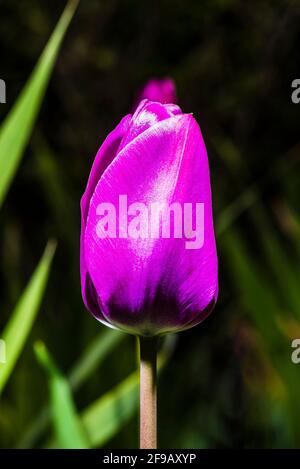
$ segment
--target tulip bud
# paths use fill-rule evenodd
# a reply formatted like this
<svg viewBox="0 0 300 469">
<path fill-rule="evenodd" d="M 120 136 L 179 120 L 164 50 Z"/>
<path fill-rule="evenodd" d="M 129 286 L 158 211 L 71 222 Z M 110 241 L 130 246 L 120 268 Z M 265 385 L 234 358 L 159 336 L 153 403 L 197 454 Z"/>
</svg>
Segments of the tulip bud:
<svg viewBox="0 0 300 469">
<path fill-rule="evenodd" d="M 137 104 L 144 99 L 151 101 L 159 102 L 163 104 L 177 103 L 177 99 L 176 88 L 174 81 L 170 78 L 162 78 L 160 79 L 152 79 L 147 82 L 140 92 L 138 97 Z"/>
<path fill-rule="evenodd" d="M 144 100 L 139 105 L 134 114 L 124 117 L 118 126 L 108 136 L 97 153 L 81 203 L 81 279 L 83 299 L 88 310 L 100 321 L 108 326 L 142 336 L 157 335 L 187 329 L 201 322 L 212 310 L 216 302 L 218 290 L 217 257 L 213 223 L 210 178 L 207 154 L 200 129 L 192 114 L 184 114 L 178 106 Z"/>
</svg>

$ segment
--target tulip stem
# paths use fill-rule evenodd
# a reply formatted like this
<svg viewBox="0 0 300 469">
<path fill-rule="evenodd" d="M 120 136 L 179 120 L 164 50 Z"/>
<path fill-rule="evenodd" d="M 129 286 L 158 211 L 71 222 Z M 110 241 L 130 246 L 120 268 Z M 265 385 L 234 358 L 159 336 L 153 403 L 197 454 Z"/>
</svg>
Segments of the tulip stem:
<svg viewBox="0 0 300 469">
<path fill-rule="evenodd" d="M 140 449 L 157 449 L 157 337 L 139 337 L 140 351 Z"/>
</svg>

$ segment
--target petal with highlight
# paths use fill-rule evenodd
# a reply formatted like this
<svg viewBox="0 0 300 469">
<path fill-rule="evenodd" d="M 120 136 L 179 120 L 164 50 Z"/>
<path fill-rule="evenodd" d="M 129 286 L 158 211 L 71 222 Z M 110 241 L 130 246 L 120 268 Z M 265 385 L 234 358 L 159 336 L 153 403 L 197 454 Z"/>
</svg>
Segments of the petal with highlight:
<svg viewBox="0 0 300 469">
<path fill-rule="evenodd" d="M 143 335 L 159 334 L 165 332 L 185 329 L 201 321 L 212 309 L 217 297 L 217 258 L 213 226 L 209 170 L 206 150 L 199 127 L 191 114 L 175 115 L 157 121 L 139 133 L 123 147 L 101 175 L 91 198 L 83 244 L 87 266 L 96 295 L 97 304 L 101 306 L 102 314 L 106 321 L 124 330 Z M 99 204 L 110 202 L 117 208 L 121 195 L 126 195 L 128 205 L 140 201 L 148 207 L 154 202 L 187 204 L 204 204 L 204 245 L 199 249 L 186 249 L 186 238 L 119 238 L 100 238 L 97 234 L 97 226 L 99 219 L 97 208 Z"/>
<path fill-rule="evenodd" d="M 80 248 L 80 269 L 82 293 L 83 299 L 86 306 L 96 317 L 103 319 L 95 298 L 94 286 L 87 272 L 83 240 L 86 226 L 86 222 L 90 200 L 101 175 L 117 154 L 122 139 L 128 128 L 129 123 L 131 120 L 131 115 L 126 115 L 118 125 L 107 137 L 101 146 L 97 153 L 91 169 L 86 189 L 81 200 L 81 225 Z"/>
</svg>

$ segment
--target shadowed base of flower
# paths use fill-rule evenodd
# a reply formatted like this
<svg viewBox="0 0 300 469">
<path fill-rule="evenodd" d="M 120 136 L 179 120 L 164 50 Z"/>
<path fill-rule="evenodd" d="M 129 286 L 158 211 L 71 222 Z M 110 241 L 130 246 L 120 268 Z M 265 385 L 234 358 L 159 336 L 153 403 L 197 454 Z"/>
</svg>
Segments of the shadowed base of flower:
<svg viewBox="0 0 300 469">
<path fill-rule="evenodd" d="M 164 295 L 161 289 L 156 295 L 152 302 L 144 303 L 143 308 L 139 310 L 134 311 L 124 307 L 112 298 L 106 306 L 101 308 L 105 320 L 99 319 L 103 322 L 108 323 L 114 327 L 128 333 L 145 337 L 150 337 L 156 335 L 162 335 L 182 331 L 191 328 L 204 320 L 210 314 L 216 303 L 214 298 L 203 311 L 193 311 L 188 308 L 183 308 L 176 300 Z"/>
</svg>

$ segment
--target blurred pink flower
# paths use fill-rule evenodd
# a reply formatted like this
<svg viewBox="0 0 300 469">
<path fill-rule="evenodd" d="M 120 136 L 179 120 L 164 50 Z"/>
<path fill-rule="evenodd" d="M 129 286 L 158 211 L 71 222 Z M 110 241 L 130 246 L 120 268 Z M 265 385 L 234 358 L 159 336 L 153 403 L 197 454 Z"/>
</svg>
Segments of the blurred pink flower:
<svg viewBox="0 0 300 469">
<path fill-rule="evenodd" d="M 149 101 L 159 102 L 163 104 L 176 104 L 177 100 L 176 87 L 174 81 L 170 78 L 162 78 L 160 79 L 150 79 L 142 89 L 139 93 L 135 108 L 136 108 L 141 100 L 146 99 L 151 100 Z"/>
</svg>

